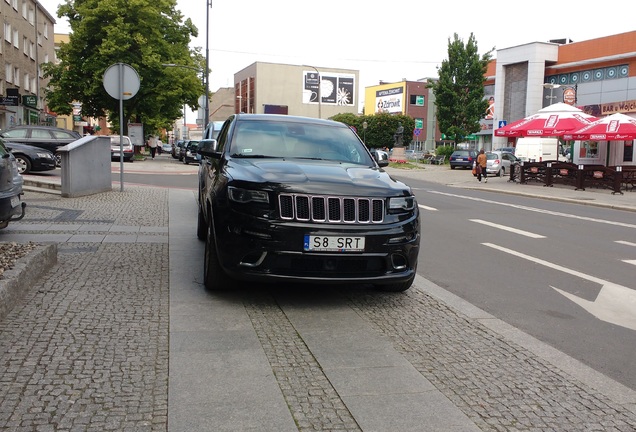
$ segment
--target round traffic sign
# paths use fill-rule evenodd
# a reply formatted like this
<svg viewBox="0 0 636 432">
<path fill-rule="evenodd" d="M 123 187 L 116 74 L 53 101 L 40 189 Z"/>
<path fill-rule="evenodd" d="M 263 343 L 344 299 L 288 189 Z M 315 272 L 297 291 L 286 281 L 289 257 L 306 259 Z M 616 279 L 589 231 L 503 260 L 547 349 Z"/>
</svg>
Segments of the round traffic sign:
<svg viewBox="0 0 636 432">
<path fill-rule="evenodd" d="M 116 99 L 126 100 L 135 96 L 140 88 L 140 80 L 136 70 L 129 65 L 122 63 L 117 63 L 112 65 L 104 72 L 103 83 L 105 89 L 110 96 Z"/>
</svg>

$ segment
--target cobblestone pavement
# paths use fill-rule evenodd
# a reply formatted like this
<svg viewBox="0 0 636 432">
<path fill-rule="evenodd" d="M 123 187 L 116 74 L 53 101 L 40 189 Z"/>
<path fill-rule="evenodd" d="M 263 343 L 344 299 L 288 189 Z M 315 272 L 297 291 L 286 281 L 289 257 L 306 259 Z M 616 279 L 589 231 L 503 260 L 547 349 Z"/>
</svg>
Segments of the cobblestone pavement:
<svg viewBox="0 0 636 432">
<path fill-rule="evenodd" d="M 59 238 L 58 262 L 0 324 L 0 430 L 21 432 L 76 431 L 166 431 L 168 427 L 169 338 L 170 334 L 168 248 L 168 190 L 155 188 L 130 187 L 126 190 L 79 198 L 66 198 L 27 191 L 28 210 L 26 218 L 0 233 L 0 242 L 8 238 Z M 328 290 L 320 294 L 365 321 L 439 391 L 483 431 L 636 431 L 636 406 L 633 399 L 620 400 L 611 397 L 571 375 L 549 361 L 426 292 L 419 276 L 413 288 L 406 293 L 388 294 L 352 287 Z M 306 334 L 289 319 L 289 294 L 281 290 L 244 291 L 238 297 L 264 352 L 298 431 L 364 431 L 306 340 Z M 320 308 L 330 308 L 328 301 Z"/>
<path fill-rule="evenodd" d="M 274 297 L 266 295 L 257 296 L 253 295 L 245 299 L 245 306 L 289 408 L 300 431 L 362 431 L 323 371 L 320 365 L 277 303 Z"/>
<path fill-rule="evenodd" d="M 0 324 L 0 431 L 165 431 L 167 422 L 168 346 L 169 313 L 168 244 L 161 234 L 150 234 L 157 236 L 157 242 L 126 243 L 74 242 L 58 245 L 58 263 L 27 295 Z M 76 234 L 80 226 L 87 230 L 82 234 L 102 238 L 106 229 L 110 235 L 135 236 L 127 231 L 134 226 L 167 227 L 166 190 L 131 189 L 129 193 L 114 192 L 97 196 L 61 200 L 60 196 L 26 192 L 29 210 L 23 222 L 12 224 L 7 236 L 25 233 L 29 235 Z"/>
<path fill-rule="evenodd" d="M 406 357 L 411 364 L 470 418 L 482 431 L 636 431 L 636 414 L 584 384 L 579 382 L 522 347 L 505 339 L 477 322 L 469 320 L 456 311 L 418 289 L 413 289 L 400 296 L 374 293 L 349 295 L 353 308 L 372 323 L 377 330 L 391 340 L 395 348 Z"/>
</svg>

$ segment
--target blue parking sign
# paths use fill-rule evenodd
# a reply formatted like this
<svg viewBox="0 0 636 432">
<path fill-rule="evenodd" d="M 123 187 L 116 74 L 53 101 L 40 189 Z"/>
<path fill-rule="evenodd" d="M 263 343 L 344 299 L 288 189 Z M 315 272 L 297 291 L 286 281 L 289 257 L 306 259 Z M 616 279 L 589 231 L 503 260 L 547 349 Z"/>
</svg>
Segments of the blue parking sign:
<svg viewBox="0 0 636 432">
<path fill-rule="evenodd" d="M 506 126 L 507 122 L 508 121 L 502 120 L 500 120 L 498 124 L 499 126 L 497 127 L 501 128 L 505 126 Z"/>
</svg>

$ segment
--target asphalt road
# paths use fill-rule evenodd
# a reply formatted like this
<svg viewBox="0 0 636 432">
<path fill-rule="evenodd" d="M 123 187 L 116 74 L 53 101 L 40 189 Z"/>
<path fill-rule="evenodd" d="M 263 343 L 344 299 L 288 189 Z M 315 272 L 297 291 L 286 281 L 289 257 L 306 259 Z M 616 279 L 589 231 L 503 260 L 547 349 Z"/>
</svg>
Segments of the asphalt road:
<svg viewBox="0 0 636 432">
<path fill-rule="evenodd" d="M 636 256 L 636 226 L 632 213 L 616 210 L 457 188 L 411 179 L 404 179 L 414 188 L 422 209 L 423 245 L 418 268 L 419 274 L 484 310 L 562 351 L 631 388 L 636 390 L 636 329 L 633 310 L 635 301 L 633 260 Z"/>
</svg>

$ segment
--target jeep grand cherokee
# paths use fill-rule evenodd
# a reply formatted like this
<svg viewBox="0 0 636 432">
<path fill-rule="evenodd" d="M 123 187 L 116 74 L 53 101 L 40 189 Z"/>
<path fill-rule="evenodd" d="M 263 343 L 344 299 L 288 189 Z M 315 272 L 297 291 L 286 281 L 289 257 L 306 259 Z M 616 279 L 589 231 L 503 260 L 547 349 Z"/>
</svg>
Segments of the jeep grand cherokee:
<svg viewBox="0 0 636 432">
<path fill-rule="evenodd" d="M 199 172 L 197 236 L 205 241 L 204 284 L 210 290 L 229 287 L 232 279 L 262 282 L 339 283 L 369 283 L 387 291 L 403 291 L 410 287 L 415 277 L 420 239 L 419 212 L 415 197 L 408 186 L 390 177 L 378 164 L 353 130 L 340 122 L 282 115 L 237 114 L 232 116 L 223 124 L 217 140 L 203 139 L 198 148 L 202 157 Z M 386 166 L 389 161 L 381 161 L 379 165 Z"/>
</svg>

